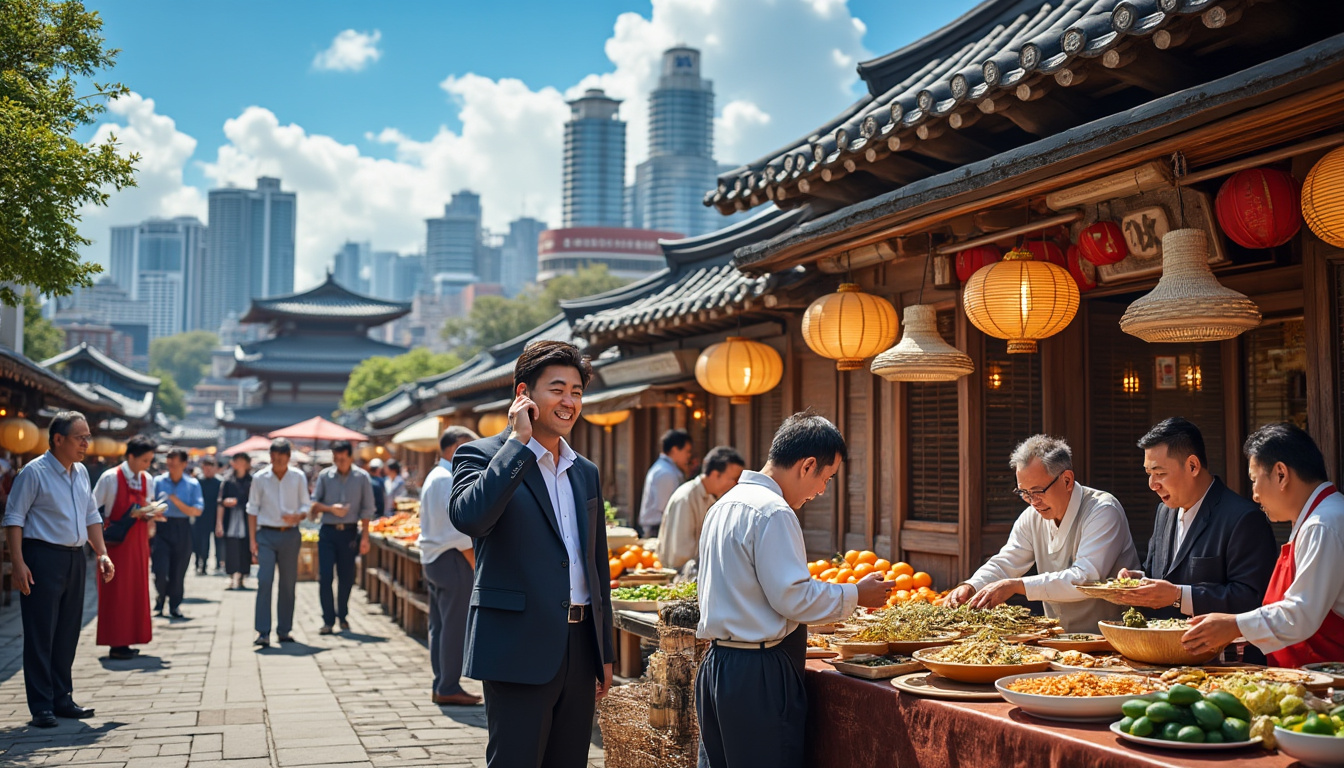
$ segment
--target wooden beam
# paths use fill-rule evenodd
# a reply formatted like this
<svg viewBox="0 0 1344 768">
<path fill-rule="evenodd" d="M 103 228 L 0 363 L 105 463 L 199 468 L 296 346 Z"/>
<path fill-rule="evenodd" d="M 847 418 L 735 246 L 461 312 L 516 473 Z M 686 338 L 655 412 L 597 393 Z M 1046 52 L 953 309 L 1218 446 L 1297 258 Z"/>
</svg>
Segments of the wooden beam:
<svg viewBox="0 0 1344 768">
<path fill-rule="evenodd" d="M 978 373 L 984 370 L 984 352 L 983 335 L 971 325 L 964 312 L 955 312 L 957 346 L 965 351 L 976 363 L 977 374 L 962 377 L 957 383 L 959 410 L 958 430 L 959 496 L 958 549 L 956 571 L 958 580 L 968 578 L 981 561 L 980 542 L 982 521 L 985 506 L 984 461 L 983 377 Z"/>
</svg>

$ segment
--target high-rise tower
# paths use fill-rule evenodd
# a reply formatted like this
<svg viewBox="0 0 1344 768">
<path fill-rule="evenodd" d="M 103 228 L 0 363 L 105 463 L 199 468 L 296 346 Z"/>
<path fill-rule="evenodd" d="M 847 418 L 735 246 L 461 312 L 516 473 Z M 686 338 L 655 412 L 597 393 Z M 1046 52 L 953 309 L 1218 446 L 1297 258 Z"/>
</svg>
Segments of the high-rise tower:
<svg viewBox="0 0 1344 768">
<path fill-rule="evenodd" d="M 132 299 L 150 309 L 149 337 L 156 338 L 199 328 L 205 286 L 202 274 L 207 229 L 197 218 L 188 216 L 171 219 L 150 219 L 135 225 L 112 227 L 111 270 L 113 279 Z"/>
<path fill-rule="evenodd" d="M 563 183 L 563 227 L 620 227 L 623 222 L 623 202 L 625 170 L 625 138 L 626 124 L 617 117 L 620 101 L 610 98 L 600 89 L 588 89 L 582 97 L 570 102 L 571 118 L 565 125 Z"/>
<path fill-rule="evenodd" d="M 294 282 L 297 206 L 295 193 L 282 191 L 280 179 L 261 176 L 252 190 L 231 187 L 211 190 L 209 194 L 209 235 L 207 239 L 207 256 L 202 274 L 209 289 L 204 292 L 200 327 L 215 330 L 230 312 L 242 315 L 249 307 L 251 299 L 292 293 Z"/>
</svg>

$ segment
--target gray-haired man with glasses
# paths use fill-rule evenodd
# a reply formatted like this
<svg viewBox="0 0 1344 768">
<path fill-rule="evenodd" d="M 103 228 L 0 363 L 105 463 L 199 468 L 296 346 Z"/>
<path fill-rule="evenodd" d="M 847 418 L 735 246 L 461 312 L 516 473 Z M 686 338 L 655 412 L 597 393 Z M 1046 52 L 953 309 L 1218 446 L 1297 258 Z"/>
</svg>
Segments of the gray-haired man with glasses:
<svg viewBox="0 0 1344 768">
<path fill-rule="evenodd" d="M 1071 450 L 1064 440 L 1044 435 L 1034 435 L 1017 446 L 1010 459 L 1018 484 L 1013 492 L 1029 504 L 1014 524 L 1007 543 L 966 581 L 949 593 L 948 604 L 954 606 L 969 602 L 975 608 L 991 608 L 1018 594 L 1043 603 L 1046 615 L 1058 619 L 1066 632 L 1096 632 L 1098 620 L 1119 618 L 1122 609 L 1103 600 L 1087 598 L 1075 589 L 1075 583 L 1103 579 L 1123 568 L 1137 568 L 1139 560 L 1123 508 L 1114 495 L 1078 484 L 1072 471 Z M 1024 576 L 1034 565 L 1037 574 Z"/>
</svg>

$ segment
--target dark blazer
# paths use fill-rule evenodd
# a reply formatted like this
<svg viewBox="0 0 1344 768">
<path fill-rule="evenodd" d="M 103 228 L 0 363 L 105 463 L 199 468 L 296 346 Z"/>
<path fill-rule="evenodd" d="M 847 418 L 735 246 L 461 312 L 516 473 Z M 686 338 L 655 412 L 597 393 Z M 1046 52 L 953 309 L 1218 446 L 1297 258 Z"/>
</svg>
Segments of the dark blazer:
<svg viewBox="0 0 1344 768">
<path fill-rule="evenodd" d="M 1257 505 L 1232 491 L 1216 476 L 1178 552 L 1171 552 L 1179 516 L 1177 512 L 1163 504 L 1158 505 L 1153 535 L 1143 569 L 1149 577 L 1164 579 L 1178 585 L 1190 585 L 1195 615 L 1219 612 L 1236 614 L 1260 607 L 1279 554 L 1274 533 L 1266 516 Z M 1179 617 L 1179 609 L 1161 610 L 1156 617 Z"/>
<path fill-rule="evenodd" d="M 601 664 L 613 661 L 610 584 L 604 509 L 597 466 L 579 455 L 568 473 L 574 497 L 584 562 L 570 563 L 535 453 L 506 430 L 499 435 L 459 446 L 453 457 L 453 485 L 448 516 L 458 530 L 474 538 L 475 580 L 469 605 L 464 674 L 474 679 L 540 685 L 556 678 L 568 643 L 569 567 L 584 567 L 591 596 L 592 625 L 601 662 L 593 671 L 599 681 L 604 676 Z"/>
</svg>

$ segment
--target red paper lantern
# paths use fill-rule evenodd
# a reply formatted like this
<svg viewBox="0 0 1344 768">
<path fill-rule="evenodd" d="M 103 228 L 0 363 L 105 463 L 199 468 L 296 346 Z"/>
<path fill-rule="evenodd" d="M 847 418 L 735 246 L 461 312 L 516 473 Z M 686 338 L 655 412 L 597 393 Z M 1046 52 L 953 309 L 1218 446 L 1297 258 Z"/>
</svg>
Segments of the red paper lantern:
<svg viewBox="0 0 1344 768">
<path fill-rule="evenodd" d="M 1063 251 L 1056 243 L 1046 240 L 1027 240 L 1022 247 L 1033 254 L 1033 258 L 1038 261 L 1047 261 L 1067 269 L 1068 262 Z"/>
<path fill-rule="evenodd" d="M 1000 260 L 1001 256 L 999 249 L 992 245 L 984 245 L 958 252 L 956 258 L 956 273 L 960 282 L 965 283 L 979 269 Z"/>
<path fill-rule="evenodd" d="M 1082 257 L 1093 265 L 1100 266 L 1118 263 L 1128 256 L 1128 248 L 1121 229 L 1115 222 L 1107 220 L 1099 220 L 1085 227 L 1080 233 L 1077 246 Z"/>
<path fill-rule="evenodd" d="M 1253 249 L 1273 248 L 1287 242 L 1300 230 L 1302 219 L 1299 204 L 1299 184 L 1291 174 L 1271 168 L 1252 168 L 1235 173 L 1224 182 L 1216 197 L 1215 208 L 1219 224 L 1227 236 L 1241 246 Z"/>
<path fill-rule="evenodd" d="M 1068 262 L 1068 270 L 1079 288 L 1080 293 L 1085 293 L 1095 288 L 1097 284 L 1095 264 L 1082 256 L 1082 250 L 1080 246 L 1069 246 L 1066 257 Z"/>
</svg>

